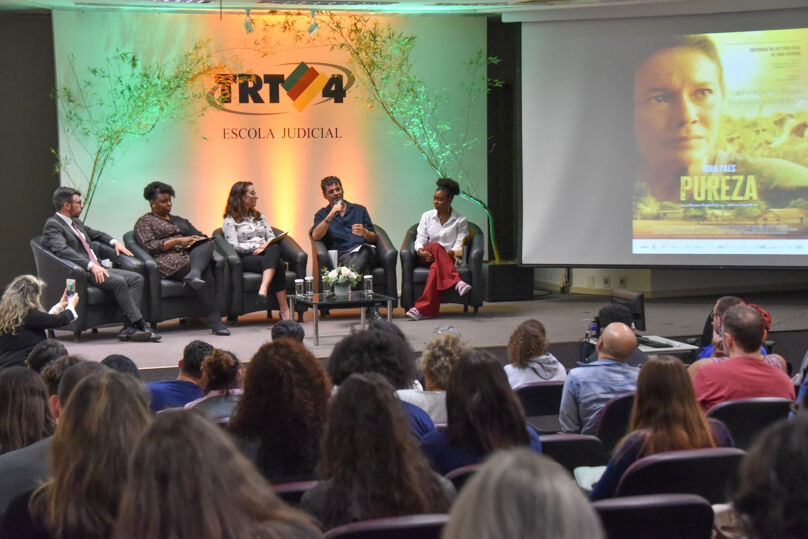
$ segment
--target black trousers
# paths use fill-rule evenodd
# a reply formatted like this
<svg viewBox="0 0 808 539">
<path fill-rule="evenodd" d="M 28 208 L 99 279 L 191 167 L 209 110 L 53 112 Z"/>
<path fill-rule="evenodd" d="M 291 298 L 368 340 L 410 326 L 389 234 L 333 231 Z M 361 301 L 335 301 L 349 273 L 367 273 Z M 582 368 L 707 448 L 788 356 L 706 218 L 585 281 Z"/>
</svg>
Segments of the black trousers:
<svg viewBox="0 0 808 539">
<path fill-rule="evenodd" d="M 205 281 L 205 285 L 194 292 L 202 305 L 204 310 L 208 316 L 220 318 L 218 311 L 215 304 L 215 278 L 213 272 L 210 267 L 214 246 L 212 241 L 207 241 L 196 246 L 189 252 L 190 258 L 189 263 L 179 270 L 166 278 L 173 280 L 181 280 L 190 273 L 192 273 Z"/>
<path fill-rule="evenodd" d="M 243 269 L 252 272 L 261 273 L 267 269 L 273 268 L 276 270 L 272 280 L 268 289 L 273 292 L 278 292 L 286 289 L 285 263 L 280 259 L 280 247 L 277 243 L 269 245 L 260 255 L 245 255 L 241 257 Z"/>
</svg>

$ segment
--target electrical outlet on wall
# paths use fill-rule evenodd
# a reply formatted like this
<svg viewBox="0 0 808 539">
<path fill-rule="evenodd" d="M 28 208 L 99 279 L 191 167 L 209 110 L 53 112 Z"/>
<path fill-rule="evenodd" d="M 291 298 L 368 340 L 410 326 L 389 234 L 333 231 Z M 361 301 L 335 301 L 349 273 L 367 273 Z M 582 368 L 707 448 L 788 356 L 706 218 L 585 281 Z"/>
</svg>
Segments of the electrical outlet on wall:
<svg viewBox="0 0 808 539">
<path fill-rule="evenodd" d="M 620 275 L 618 278 L 618 287 L 623 289 L 627 288 L 627 276 L 625 275 Z"/>
<path fill-rule="evenodd" d="M 602 276 L 602 281 L 601 281 L 603 289 L 604 288 L 609 288 L 611 287 L 610 282 L 610 276 L 606 275 L 604 276 Z"/>
</svg>

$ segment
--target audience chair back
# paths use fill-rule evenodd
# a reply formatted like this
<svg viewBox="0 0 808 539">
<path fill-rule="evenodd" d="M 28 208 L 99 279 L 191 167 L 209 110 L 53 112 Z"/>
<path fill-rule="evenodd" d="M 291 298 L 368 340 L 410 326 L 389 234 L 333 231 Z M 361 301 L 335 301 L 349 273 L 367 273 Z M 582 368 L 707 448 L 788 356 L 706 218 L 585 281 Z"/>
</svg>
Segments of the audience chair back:
<svg viewBox="0 0 808 539">
<path fill-rule="evenodd" d="M 362 521 L 341 526 L 329 530 L 325 535 L 325 539 L 411 539 L 415 538 L 422 539 L 440 539 L 442 531 L 449 518 L 448 514 L 426 514 L 422 515 L 412 515 Z"/>
<path fill-rule="evenodd" d="M 639 459 L 626 470 L 617 486 L 615 497 L 655 494 L 689 493 L 705 497 L 711 504 L 724 503 L 728 500 L 727 492 L 737 481 L 739 466 L 746 451 L 736 448 L 708 448 L 702 449 L 664 452 Z"/>
<path fill-rule="evenodd" d="M 229 274 L 229 289 L 226 312 L 228 319 L 232 322 L 236 322 L 239 316 L 248 313 L 266 310 L 269 318 L 273 309 L 280 310 L 276 296 L 272 292 L 264 299 L 258 295 L 258 291 L 262 277 L 261 273 L 251 272 L 243 270 L 241 259 L 233 247 L 226 241 L 220 227 L 213 232 L 214 245 L 217 251 L 226 258 Z M 287 263 L 286 278 L 286 294 L 294 294 L 294 279 L 305 277 L 308 256 L 291 236 L 287 235 L 279 243 L 281 254 L 281 259 Z M 298 314 L 298 322 L 302 322 L 304 313 L 308 308 L 297 302 L 295 309 Z M 281 234 L 279 229 L 272 227 L 275 234 Z"/>
<path fill-rule="evenodd" d="M 649 538 L 660 539 L 711 539 L 714 515 L 709 501 L 700 496 L 689 494 L 661 494 L 607 499 L 594 502 L 593 505 L 601 520 L 608 539 L 645 539 Z"/>
<path fill-rule="evenodd" d="M 523 385 L 517 388 L 515 392 L 522 404 L 527 418 L 527 422 L 537 430 L 539 434 L 550 434 L 560 432 L 561 426 L 558 418 L 564 381 L 552 381 L 550 382 L 536 382 Z"/>
<path fill-rule="evenodd" d="M 631 413 L 634 402 L 635 393 L 632 392 L 616 396 L 609 400 L 604 406 L 600 414 L 597 425 L 595 434 L 602 442 L 605 449 L 608 453 L 612 452 L 618 442 L 627 434 L 630 420 Z"/>
<path fill-rule="evenodd" d="M 476 313 L 483 304 L 485 287 L 485 277 L 483 271 L 483 259 L 485 247 L 485 237 L 481 229 L 474 223 L 468 222 L 469 235 L 464 249 L 465 255 L 465 263 L 458 264 L 457 268 L 460 278 L 472 286 L 472 290 L 464 296 L 459 296 L 453 287 L 441 293 L 441 303 L 458 303 L 463 305 L 466 312 L 471 305 Z M 423 292 L 429 272 L 429 267 L 418 265 L 418 256 L 414 249 L 414 244 L 417 234 L 417 224 L 413 224 L 406 232 L 400 250 L 400 255 L 402 266 L 402 277 L 401 306 L 406 310 L 412 307 Z"/>
<path fill-rule="evenodd" d="M 376 243 L 376 262 L 372 271 L 374 292 L 386 295 L 395 298 L 392 303 L 393 308 L 398 307 L 398 294 L 396 269 L 398 252 L 393 245 L 384 229 L 374 222 L 373 227 L 377 236 Z M 312 275 L 314 279 L 315 292 L 321 291 L 321 272 L 323 268 L 334 269 L 328 256 L 328 250 L 324 242 L 320 240 L 314 240 L 309 233 L 311 243 L 312 259 Z"/>
<path fill-rule="evenodd" d="M 467 482 L 477 471 L 480 468 L 481 464 L 472 464 L 452 470 L 446 474 L 446 478 L 452 482 L 458 494 L 462 488 Z"/>
<path fill-rule="evenodd" d="M 277 484 L 273 485 L 274 492 L 285 502 L 290 505 L 295 507 L 299 507 L 302 496 L 308 490 L 317 485 L 318 481 L 314 480 L 309 481 L 301 481 Z"/>
<path fill-rule="evenodd" d="M 708 411 L 707 416 L 721 421 L 727 426 L 733 438 L 735 446 L 742 449 L 748 449 L 756 437 L 763 429 L 781 419 L 788 418 L 793 402 L 789 399 L 770 397 L 743 399 L 726 401 L 716 405 Z"/>
<path fill-rule="evenodd" d="M 541 445 L 543 454 L 551 458 L 560 464 L 572 474 L 577 466 L 601 466 L 607 464 L 609 455 L 605 450 L 600 439 L 592 435 L 576 434 L 551 434 L 540 436 Z"/>
<path fill-rule="evenodd" d="M 148 309 L 142 309 L 144 315 L 153 328 L 162 321 L 185 317 L 203 317 L 208 314 L 198 300 L 194 291 L 188 287 L 181 281 L 163 278 L 155 259 L 136 241 L 133 230 L 124 234 L 123 239 L 126 246 L 144 266 L 145 274 L 144 290 L 148 299 L 147 303 Z M 216 282 L 215 295 L 215 304 L 219 312 L 226 312 L 228 290 L 229 286 L 226 280 L 226 260 L 219 254 L 215 252 L 210 266 Z"/>
<path fill-rule="evenodd" d="M 43 246 L 43 237 L 39 235 L 31 239 L 29 243 L 32 250 L 38 277 L 48 284 L 43 294 L 42 303 L 47 309 L 59 301 L 64 290 L 66 278 L 74 279 L 76 290 L 80 297 L 80 306 L 77 310 L 78 318 L 62 329 L 72 330 L 77 341 L 83 331 L 103 325 L 121 323 L 122 313 L 111 292 L 105 292 L 93 285 L 87 278 L 88 272 L 83 268 L 69 260 L 58 257 Z M 93 251 L 102 259 L 110 259 L 116 267 L 144 274 L 143 262 L 127 256 L 118 256 L 110 245 L 105 245 L 98 242 L 92 242 Z M 146 303 L 141 301 L 142 307 Z"/>
</svg>

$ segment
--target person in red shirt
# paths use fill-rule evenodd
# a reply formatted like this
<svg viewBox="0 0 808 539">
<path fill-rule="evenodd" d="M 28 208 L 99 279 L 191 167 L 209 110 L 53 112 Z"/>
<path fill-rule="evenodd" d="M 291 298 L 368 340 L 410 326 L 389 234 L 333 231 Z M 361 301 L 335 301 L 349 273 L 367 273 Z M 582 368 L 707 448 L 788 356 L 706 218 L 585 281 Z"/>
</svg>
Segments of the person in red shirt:
<svg viewBox="0 0 808 539">
<path fill-rule="evenodd" d="M 698 400 L 705 411 L 723 401 L 759 397 L 781 397 L 793 400 L 795 396 L 793 383 L 788 376 L 776 368 L 766 363 L 760 350 L 765 334 L 765 323 L 759 311 L 746 305 L 735 305 L 726 310 L 722 319 L 722 329 L 724 346 L 730 359 L 722 362 L 703 366 L 692 380 Z"/>
</svg>

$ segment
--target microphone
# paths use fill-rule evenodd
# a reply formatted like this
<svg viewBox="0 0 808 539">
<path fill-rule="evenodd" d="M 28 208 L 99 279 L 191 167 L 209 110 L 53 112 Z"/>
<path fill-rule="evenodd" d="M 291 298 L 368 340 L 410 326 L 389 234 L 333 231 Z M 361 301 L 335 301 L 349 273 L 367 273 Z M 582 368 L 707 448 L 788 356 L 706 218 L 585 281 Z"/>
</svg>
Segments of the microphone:
<svg viewBox="0 0 808 539">
<path fill-rule="evenodd" d="M 344 203 L 345 202 L 341 199 L 337 199 L 339 200 L 335 201 L 334 205 L 337 206 L 337 205 L 342 206 Z"/>
</svg>

